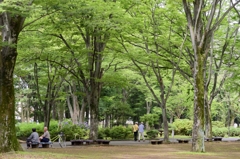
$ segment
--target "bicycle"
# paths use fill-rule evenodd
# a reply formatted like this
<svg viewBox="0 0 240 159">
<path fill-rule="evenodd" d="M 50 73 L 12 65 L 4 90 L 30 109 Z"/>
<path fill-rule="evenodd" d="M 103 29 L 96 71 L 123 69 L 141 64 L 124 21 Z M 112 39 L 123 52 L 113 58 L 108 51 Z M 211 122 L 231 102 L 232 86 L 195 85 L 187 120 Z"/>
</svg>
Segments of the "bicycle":
<svg viewBox="0 0 240 159">
<path fill-rule="evenodd" d="M 57 139 L 61 148 L 66 147 L 65 139 L 65 135 L 61 132 L 61 133 L 51 139 L 52 144 L 53 144 L 53 142 L 57 141 Z M 52 145 L 50 146 L 52 147 Z"/>
</svg>

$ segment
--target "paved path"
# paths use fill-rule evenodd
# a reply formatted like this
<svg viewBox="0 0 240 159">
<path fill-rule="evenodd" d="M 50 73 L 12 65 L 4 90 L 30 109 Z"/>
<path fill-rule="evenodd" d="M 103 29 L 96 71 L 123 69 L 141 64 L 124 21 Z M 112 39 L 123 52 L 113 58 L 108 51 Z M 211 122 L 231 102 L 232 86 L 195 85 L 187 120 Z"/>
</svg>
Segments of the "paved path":
<svg viewBox="0 0 240 159">
<path fill-rule="evenodd" d="M 124 141 L 114 141 L 116 140 L 112 141 L 111 140 L 110 145 L 118 146 L 116 145 L 139 145 L 150 144 L 150 140 L 145 140 L 145 142 L 144 142 L 141 140 L 140 142 L 136 141 L 130 141 L 132 140 Z M 234 137 L 230 137 L 232 138 L 223 138 L 222 141 L 225 142 L 231 142 L 238 141 L 240 138 Z M 54 142 L 53 144 L 53 148 L 61 148 L 58 142 Z M 175 138 L 170 138 L 170 142 L 174 143 L 178 143 L 177 139 Z M 71 142 L 67 141 L 66 144 L 67 147 L 71 147 Z M 21 143 L 22 146 L 25 150 L 26 148 L 26 143 Z"/>
</svg>

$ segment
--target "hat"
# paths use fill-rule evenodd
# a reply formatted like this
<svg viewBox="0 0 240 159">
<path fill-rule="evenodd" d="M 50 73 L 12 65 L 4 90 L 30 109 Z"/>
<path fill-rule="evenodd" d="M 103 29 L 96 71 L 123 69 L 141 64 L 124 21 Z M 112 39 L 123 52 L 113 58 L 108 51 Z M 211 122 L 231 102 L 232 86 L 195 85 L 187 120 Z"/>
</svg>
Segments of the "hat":
<svg viewBox="0 0 240 159">
<path fill-rule="evenodd" d="M 135 124 L 138 124 L 138 122 L 135 122 Z"/>
</svg>

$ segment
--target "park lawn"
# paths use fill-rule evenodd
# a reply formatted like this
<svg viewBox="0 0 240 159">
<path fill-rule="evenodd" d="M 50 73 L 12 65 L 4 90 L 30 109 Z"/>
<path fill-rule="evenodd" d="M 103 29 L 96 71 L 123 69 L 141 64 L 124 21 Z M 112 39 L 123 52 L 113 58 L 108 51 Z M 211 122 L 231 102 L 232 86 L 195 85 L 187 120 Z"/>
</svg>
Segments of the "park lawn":
<svg viewBox="0 0 240 159">
<path fill-rule="evenodd" d="M 72 147 L 68 146 L 67 148 L 50 148 L 46 149 L 42 148 L 36 149 L 29 149 L 24 152 L 11 153 L 5 154 L 1 154 L 0 157 L 2 159 L 27 159 L 31 158 L 36 159 L 34 158 L 43 159 L 51 159 L 55 158 L 64 159 L 82 159 L 80 158 L 87 159 L 156 159 L 160 158 L 169 159 L 193 159 L 191 158 L 198 159 L 206 159 L 219 158 L 234 159 L 239 158 L 240 154 L 240 142 L 205 142 L 207 153 L 195 153 L 190 151 L 191 148 L 191 144 L 173 144 L 151 145 L 149 144 L 145 145 L 141 145 L 127 146 L 123 145 L 119 146 L 100 146 L 96 145 L 84 146 L 76 146 Z"/>
</svg>

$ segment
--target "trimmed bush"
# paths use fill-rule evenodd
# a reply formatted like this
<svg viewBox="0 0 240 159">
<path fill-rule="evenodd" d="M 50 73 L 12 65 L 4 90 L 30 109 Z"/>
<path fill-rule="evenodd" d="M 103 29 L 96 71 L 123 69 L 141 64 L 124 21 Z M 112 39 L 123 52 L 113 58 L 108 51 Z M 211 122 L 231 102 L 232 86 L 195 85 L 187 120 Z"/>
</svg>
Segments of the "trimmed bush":
<svg viewBox="0 0 240 159">
<path fill-rule="evenodd" d="M 224 122 L 218 121 L 212 121 L 212 127 L 215 127 L 220 128 L 225 127 L 225 126 Z"/>
<path fill-rule="evenodd" d="M 58 121 L 53 121 L 53 119 L 50 123 L 49 130 L 51 137 L 52 138 L 56 136 L 61 132 L 62 132 L 65 134 L 66 140 L 70 140 L 75 138 L 76 135 L 76 133 L 78 138 L 82 138 L 87 135 L 87 130 L 84 129 L 77 125 L 73 125 L 71 121 L 64 121 L 60 130 L 59 126 Z M 18 123 L 16 126 L 16 135 L 19 139 L 26 140 L 27 137 L 29 137 L 32 131 L 32 128 L 36 128 L 36 132 L 38 132 L 40 136 L 41 135 L 43 134 L 44 123 L 38 123 L 40 124 L 34 123 Z"/>
<path fill-rule="evenodd" d="M 173 121 L 172 127 L 173 127 L 175 131 L 174 131 L 176 135 L 189 135 L 187 136 L 191 135 L 192 130 L 192 126 L 193 122 L 191 120 L 187 119 L 176 119 L 174 123 Z"/>
<path fill-rule="evenodd" d="M 149 139 L 153 139 L 157 138 L 159 131 L 154 129 L 152 129 L 146 132 L 146 133 Z"/>
<path fill-rule="evenodd" d="M 229 135 L 234 137 L 239 136 L 240 136 L 240 128 L 238 128 L 230 127 L 230 133 L 229 131 L 230 134 Z"/>
<path fill-rule="evenodd" d="M 221 128 L 213 127 L 212 131 L 212 135 L 218 137 L 223 137 L 228 134 L 228 128 L 224 127 Z"/>
<path fill-rule="evenodd" d="M 99 130 L 98 128 L 98 139 L 104 139 L 106 137 L 104 132 L 104 128 L 100 128 Z"/>
<path fill-rule="evenodd" d="M 131 128 L 127 128 L 123 126 L 114 126 L 110 131 L 110 135 L 112 139 L 127 139 L 130 135 L 131 137 L 132 131 L 132 129 Z M 107 130 L 106 132 L 108 132 Z"/>
</svg>

